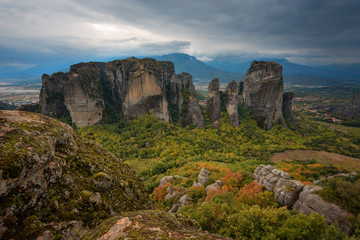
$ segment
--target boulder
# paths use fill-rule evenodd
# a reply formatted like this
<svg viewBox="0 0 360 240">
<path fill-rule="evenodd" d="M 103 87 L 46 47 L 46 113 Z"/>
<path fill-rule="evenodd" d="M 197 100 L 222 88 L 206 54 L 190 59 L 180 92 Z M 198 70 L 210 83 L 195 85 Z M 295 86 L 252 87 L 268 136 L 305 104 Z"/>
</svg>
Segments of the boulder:
<svg viewBox="0 0 360 240">
<path fill-rule="evenodd" d="M 209 173 L 207 169 L 206 168 L 202 168 L 198 176 L 198 182 L 204 186 L 208 181 L 209 177 Z"/>
<path fill-rule="evenodd" d="M 298 199 L 299 197 L 300 192 L 303 190 L 304 186 L 301 182 L 295 180 L 292 180 L 288 181 L 279 181 L 277 185 L 274 189 L 274 193 L 275 201 L 277 201 L 280 205 L 289 207 L 290 209 Z"/>
<path fill-rule="evenodd" d="M 251 108 L 258 126 L 268 131 L 276 122 L 286 126 L 282 113 L 283 91 L 283 85 L 282 68 L 280 64 L 273 62 L 254 61 L 247 73 L 244 80 L 244 85 L 243 94 L 246 106 Z"/>
<path fill-rule="evenodd" d="M 206 107 L 208 116 L 211 123 L 215 128 L 219 128 L 220 120 L 220 106 L 221 106 L 219 90 L 219 79 L 215 78 L 216 79 L 213 79 L 209 85 L 208 90 L 209 94 L 207 100 L 207 105 Z"/>
<path fill-rule="evenodd" d="M 236 82 L 234 80 L 230 82 L 229 83 L 225 90 L 225 103 L 227 112 L 229 115 L 230 120 L 233 127 L 239 127 L 239 118 L 238 114 L 239 114 L 238 108 L 239 102 L 239 97 L 238 92 L 239 94 L 239 88 Z"/>
<path fill-rule="evenodd" d="M 223 184 L 221 180 L 216 180 L 215 183 L 211 184 L 206 187 L 206 192 L 209 192 L 211 190 L 217 190 L 222 189 L 220 188 L 224 185 Z"/>
<path fill-rule="evenodd" d="M 348 218 L 350 214 L 339 206 L 333 203 L 329 203 L 316 194 L 316 192 L 322 189 L 320 186 L 307 185 L 300 194 L 298 201 L 296 201 L 293 207 L 294 210 L 298 210 L 300 213 L 308 215 L 313 212 L 316 212 L 324 216 L 324 217 L 328 224 L 338 222 L 340 228 L 343 231 L 350 233 L 352 228 Z"/>
</svg>

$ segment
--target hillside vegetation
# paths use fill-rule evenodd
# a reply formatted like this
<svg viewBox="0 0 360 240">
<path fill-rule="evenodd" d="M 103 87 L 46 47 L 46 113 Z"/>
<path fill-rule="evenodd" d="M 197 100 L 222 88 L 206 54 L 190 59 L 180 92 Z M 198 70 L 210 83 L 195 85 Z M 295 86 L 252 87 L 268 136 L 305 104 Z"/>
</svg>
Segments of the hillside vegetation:
<svg viewBox="0 0 360 240">
<path fill-rule="evenodd" d="M 360 157 L 360 135 L 349 132 L 339 132 L 311 120 L 300 113 L 297 113 L 298 126 L 290 125 L 289 129 L 279 126 L 274 126 L 271 130 L 267 131 L 258 128 L 248 109 L 239 107 L 240 128 L 233 128 L 227 114 L 223 112 L 219 129 L 215 129 L 207 122 L 207 127 L 203 129 L 189 127 L 183 128 L 178 125 L 164 122 L 149 114 L 128 122 L 123 121 L 102 125 L 96 125 L 82 128 L 77 131 L 80 135 L 89 139 L 95 140 L 138 171 L 158 208 L 169 210 L 179 198 L 164 200 L 166 189 L 169 185 L 159 186 L 159 182 L 162 177 L 178 175 L 186 178 L 171 183 L 175 189 L 185 189 L 186 193 L 193 199 L 193 204 L 181 208 L 180 212 L 197 220 L 203 229 L 237 239 L 342 239 L 346 237 L 337 231 L 335 226 L 327 226 L 324 219 L 320 215 L 314 214 L 307 216 L 280 207 L 273 199 L 273 194 L 267 191 L 253 181 L 253 171 L 260 164 L 274 164 L 269 160 L 272 153 L 290 150 L 323 150 L 358 158 Z M 291 173 L 294 178 L 308 184 L 314 179 L 338 173 L 346 173 L 355 169 L 350 169 L 340 163 L 336 165 L 316 162 L 312 159 L 311 165 L 294 161 L 287 162 L 281 161 L 276 163 L 277 168 L 287 170 L 295 169 Z M 203 167 L 210 171 L 208 185 L 219 179 L 225 184 L 219 191 L 206 192 L 204 187 L 193 187 L 193 181 L 197 181 L 197 176 Z M 356 228 L 357 224 L 356 218 L 353 222 Z"/>
</svg>

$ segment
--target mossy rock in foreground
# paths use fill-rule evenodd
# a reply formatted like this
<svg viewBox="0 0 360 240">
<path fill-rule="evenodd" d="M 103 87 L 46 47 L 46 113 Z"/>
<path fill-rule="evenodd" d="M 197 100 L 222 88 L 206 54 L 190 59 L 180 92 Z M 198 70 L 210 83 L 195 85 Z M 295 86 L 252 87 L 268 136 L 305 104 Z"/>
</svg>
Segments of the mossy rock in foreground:
<svg viewBox="0 0 360 240">
<path fill-rule="evenodd" d="M 84 237 L 82 240 L 111 239 L 135 239 L 140 240 L 155 239 L 168 240 L 172 239 L 176 240 L 185 239 L 210 239 L 208 240 L 214 239 L 225 240 L 230 238 L 202 231 L 201 230 L 199 224 L 193 220 L 180 214 L 176 214 L 157 210 L 142 210 L 144 211 L 139 211 L 127 213 L 111 218 L 105 221 L 94 230 Z"/>
<path fill-rule="evenodd" d="M 71 127 L 58 121 L 39 114 L 17 111 L 0 111 L 0 239 L 36 239 L 39 235 L 57 239 L 79 239 L 83 234 L 110 217 L 123 212 L 154 208 L 144 186 L 135 171 L 98 145 L 75 135 Z"/>
</svg>

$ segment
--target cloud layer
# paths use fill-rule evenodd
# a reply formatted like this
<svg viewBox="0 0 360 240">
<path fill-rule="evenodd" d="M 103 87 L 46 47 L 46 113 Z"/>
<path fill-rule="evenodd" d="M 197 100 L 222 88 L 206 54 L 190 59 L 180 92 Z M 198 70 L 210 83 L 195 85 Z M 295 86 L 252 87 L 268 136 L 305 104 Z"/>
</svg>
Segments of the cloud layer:
<svg viewBox="0 0 360 240">
<path fill-rule="evenodd" d="M 158 55 L 175 52 L 183 52 L 196 56 L 200 59 L 211 59 L 231 56 L 235 58 L 272 57 L 284 57 L 295 62 L 309 64 L 344 63 L 360 62 L 360 18 L 358 12 L 360 8 L 360 0 L 303 0 L 299 1 L 279 0 L 226 0 L 222 1 L 214 0 L 181 1 L 169 0 L 89 0 L 85 1 L 75 0 L 34 0 L 30 1 L 12 0 L 1 0 L 0 5 L 0 65 L 9 65 L 22 67 L 52 61 L 98 60 L 123 56 L 133 56 Z"/>
</svg>

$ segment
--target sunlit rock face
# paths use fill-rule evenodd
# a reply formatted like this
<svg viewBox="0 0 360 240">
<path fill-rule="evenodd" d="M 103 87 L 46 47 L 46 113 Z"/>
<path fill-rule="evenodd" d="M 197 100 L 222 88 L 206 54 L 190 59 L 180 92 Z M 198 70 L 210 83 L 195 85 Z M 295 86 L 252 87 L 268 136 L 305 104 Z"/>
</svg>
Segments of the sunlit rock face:
<svg viewBox="0 0 360 240">
<path fill-rule="evenodd" d="M 256 121 L 259 127 L 269 130 L 276 121 L 286 127 L 282 112 L 283 92 L 283 85 L 282 68 L 280 64 L 273 62 L 262 62 L 254 61 L 247 73 L 244 80 L 244 86 L 243 93 L 245 105 L 246 106 L 251 108 Z"/>
<path fill-rule="evenodd" d="M 70 117 L 73 123 L 80 127 L 95 124 L 103 121 L 105 115 L 110 116 L 119 116 L 124 119 L 133 119 L 150 112 L 160 119 L 167 122 L 178 121 L 184 126 L 189 125 L 195 125 L 199 127 L 204 127 L 204 120 L 199 106 L 196 99 L 196 94 L 191 75 L 186 73 L 179 74 L 176 78 L 173 64 L 166 61 L 162 62 L 147 58 L 141 59 L 130 58 L 122 60 L 116 60 L 108 63 L 92 62 L 72 65 L 68 73 L 56 73 L 50 76 L 43 74 L 43 84 L 40 96 L 40 112 L 51 117 L 63 118 Z M 177 113 L 177 119 L 171 119 L 169 102 L 176 105 Z"/>
</svg>

